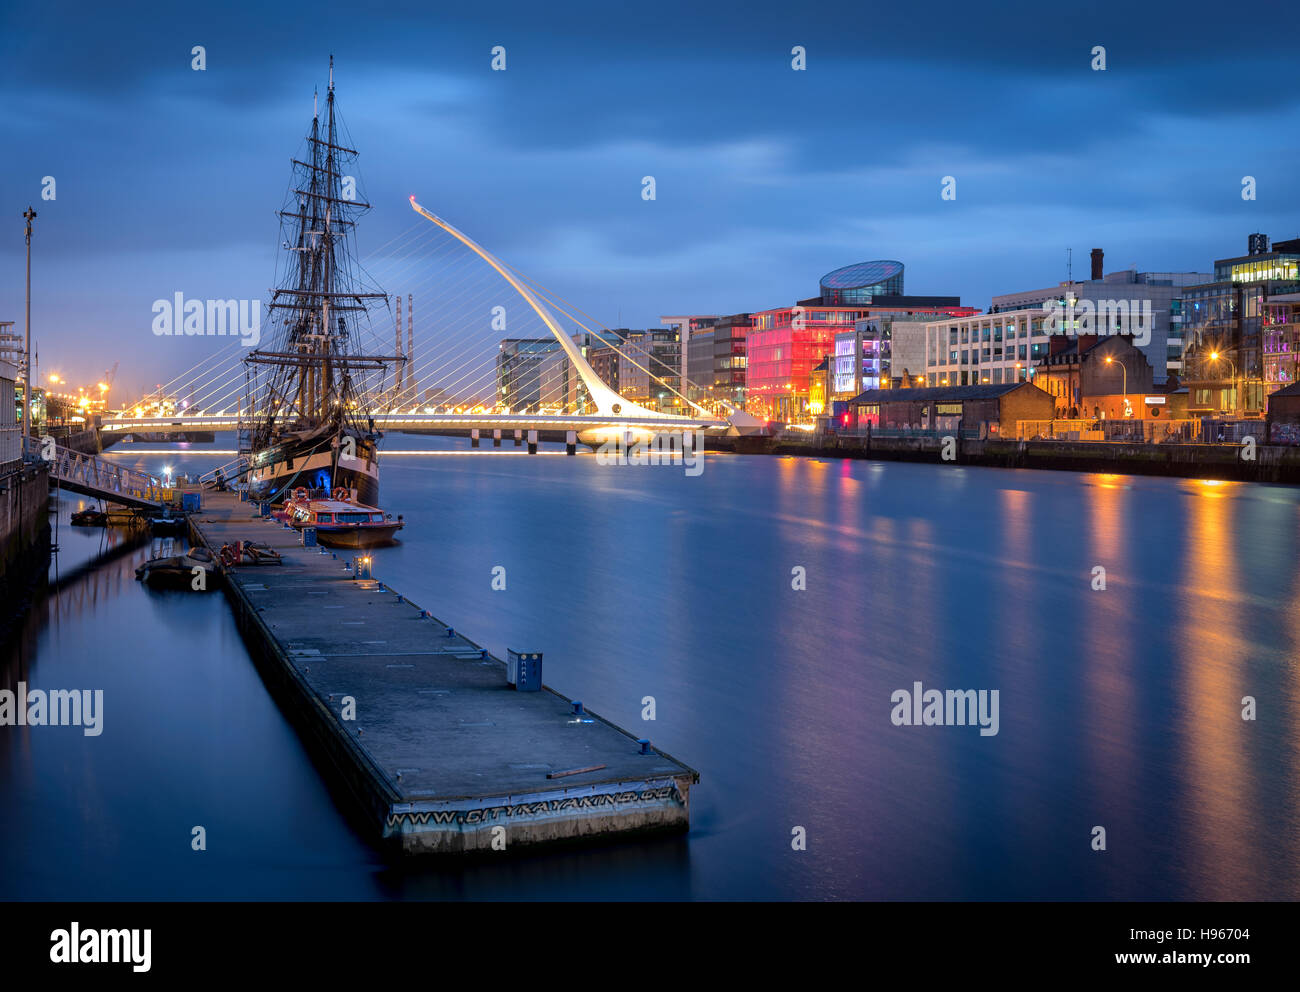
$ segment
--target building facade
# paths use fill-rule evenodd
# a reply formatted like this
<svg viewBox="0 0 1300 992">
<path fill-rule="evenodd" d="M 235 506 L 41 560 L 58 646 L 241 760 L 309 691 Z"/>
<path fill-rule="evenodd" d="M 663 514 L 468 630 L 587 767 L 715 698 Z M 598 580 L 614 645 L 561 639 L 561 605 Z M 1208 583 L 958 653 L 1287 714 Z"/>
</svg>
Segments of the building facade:
<svg viewBox="0 0 1300 992">
<path fill-rule="evenodd" d="M 506 339 L 500 342 L 496 360 L 496 405 L 512 412 L 539 412 L 544 401 L 551 402 L 563 385 L 555 381 L 557 376 L 562 378 L 568 363 L 562 347 L 554 338 Z"/>
<path fill-rule="evenodd" d="M 16 388 L 18 373 L 17 367 L 9 361 L 0 359 L 0 478 L 20 468 L 22 456 L 22 436 L 23 428 L 20 422 L 19 406 L 21 399 Z"/>
<path fill-rule="evenodd" d="M 618 391 L 625 399 L 660 412 L 685 413 L 689 410 L 683 398 L 678 394 L 682 392 L 682 343 L 680 331 L 671 327 L 664 329 L 630 330 L 622 329 L 618 332 L 624 341 L 619 350 Z"/>
<path fill-rule="evenodd" d="M 1248 237 L 1248 254 L 1215 261 L 1213 280 L 1188 289 L 1185 318 L 1187 329 L 1186 383 L 1190 391 L 1189 410 L 1196 414 L 1244 417 L 1263 417 L 1269 393 L 1285 386 L 1280 376 L 1287 370 L 1283 351 L 1268 349 L 1282 341 L 1268 335 L 1270 299 L 1282 303 L 1300 292 L 1300 239 L 1276 242 L 1270 251 L 1266 236 L 1254 233 Z"/>
<path fill-rule="evenodd" d="M 710 400 L 735 409 L 745 410 L 747 398 L 747 341 L 751 326 L 751 314 L 743 313 L 719 318 L 712 328 L 714 347 L 713 380 Z"/>
<path fill-rule="evenodd" d="M 1160 403 L 1145 403 L 1156 392 L 1154 373 L 1143 351 L 1127 336 L 1101 336 L 1092 335 L 1053 335 L 1049 340 L 1049 354 L 1035 369 L 1034 384 L 1054 398 L 1054 417 L 1059 419 L 1128 418 L 1147 416 L 1147 407 L 1167 405 L 1164 397 L 1158 397 Z"/>
<path fill-rule="evenodd" d="M 702 405 L 710 402 L 713 398 L 715 353 L 715 332 L 713 328 L 693 332 L 686 346 L 687 354 L 684 391 L 689 399 Z"/>
<path fill-rule="evenodd" d="M 1152 368 L 1157 382 L 1164 383 L 1169 376 L 1182 377 L 1185 344 L 1186 294 L 1188 288 L 1207 281 L 1208 273 L 1186 272 L 1140 272 L 1135 267 L 1104 275 L 1104 253 L 1102 249 L 1092 249 L 1090 279 L 1064 281 L 1053 287 L 994 296 L 989 309 L 990 314 L 1037 310 L 1043 317 L 1054 304 L 1065 317 L 1067 307 L 1074 301 L 1076 319 L 1064 321 L 1064 326 L 1044 326 L 1047 334 L 1055 331 L 1105 334 L 1132 333 Z"/>
<path fill-rule="evenodd" d="M 926 323 L 925 327 L 926 353 L 925 374 L 929 387 L 978 385 L 998 385 L 1031 380 L 1034 367 L 1048 356 L 1050 332 L 1045 314 L 1038 308 L 1027 308 L 1006 312 L 992 312 Z"/>
<path fill-rule="evenodd" d="M 1271 395 L 1300 381 L 1300 293 L 1272 295 L 1265 301 L 1262 332 L 1263 376 L 1266 394 Z"/>
<path fill-rule="evenodd" d="M 1051 420 L 1054 403 L 1053 398 L 1033 384 L 1012 382 L 999 385 L 982 385 L 866 390 L 849 403 L 849 426 L 858 430 L 873 429 L 944 432 L 970 431 L 985 436 L 1016 436 L 1018 421 Z"/>
<path fill-rule="evenodd" d="M 752 313 L 747 345 L 746 410 L 769 419 L 788 422 L 809 422 L 814 415 L 810 409 L 810 373 L 828 355 L 833 355 L 832 392 L 841 370 L 836 335 L 856 331 L 856 322 L 873 317 L 934 317 L 973 314 L 975 309 L 961 306 L 959 297 L 902 296 L 903 274 L 901 263 L 886 261 L 861 263 L 836 270 L 821 279 L 821 295 L 790 306 Z M 855 301 L 838 306 L 828 300 Z M 885 294 L 884 289 L 899 291 Z"/>
</svg>

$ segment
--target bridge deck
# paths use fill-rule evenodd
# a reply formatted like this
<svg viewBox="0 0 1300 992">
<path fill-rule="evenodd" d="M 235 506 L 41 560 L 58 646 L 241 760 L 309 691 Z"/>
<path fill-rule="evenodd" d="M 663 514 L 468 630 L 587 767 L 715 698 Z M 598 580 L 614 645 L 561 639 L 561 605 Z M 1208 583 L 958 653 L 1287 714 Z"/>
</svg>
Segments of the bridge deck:
<svg viewBox="0 0 1300 992">
<path fill-rule="evenodd" d="M 571 701 L 552 691 L 518 692 L 506 683 L 504 664 L 461 635 L 447 636 L 444 625 L 373 581 L 352 579 L 341 557 L 301 547 L 298 533 L 254 515 L 254 507 L 231 493 L 206 493 L 204 510 L 190 519 L 197 538 L 214 550 L 237 540 L 254 540 L 274 546 L 285 558 L 282 566 L 241 566 L 228 572 L 227 592 L 251 641 L 310 742 L 321 745 L 362 804 L 379 835 L 408 853 L 449 853 L 517 846 L 632 831 L 688 829 L 690 787 L 699 775 L 663 752 L 641 755 L 635 737 L 590 713 L 576 719 Z M 344 719 L 345 696 L 355 699 L 355 720 Z M 548 779 L 548 773 L 595 767 L 593 771 Z"/>
</svg>

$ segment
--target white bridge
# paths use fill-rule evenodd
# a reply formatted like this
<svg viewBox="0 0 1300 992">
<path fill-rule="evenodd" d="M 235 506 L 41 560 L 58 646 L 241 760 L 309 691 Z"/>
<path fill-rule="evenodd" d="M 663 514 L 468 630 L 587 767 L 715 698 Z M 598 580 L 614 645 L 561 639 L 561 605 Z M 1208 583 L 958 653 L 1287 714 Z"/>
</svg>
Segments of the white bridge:
<svg viewBox="0 0 1300 992">
<path fill-rule="evenodd" d="M 533 431 L 564 434 L 574 432 L 582 443 L 596 443 L 623 436 L 624 431 L 640 436 L 670 431 L 697 430 L 725 432 L 730 424 L 715 418 L 692 418 L 670 415 L 629 417 L 558 414 L 435 414 L 411 412 L 378 414 L 371 418 L 376 430 L 397 431 L 464 436 L 475 430 L 489 432 Z M 195 414 L 163 417 L 141 417 L 121 416 L 102 419 L 101 429 L 104 434 L 215 432 L 235 431 L 247 426 L 253 416 Z"/>
</svg>

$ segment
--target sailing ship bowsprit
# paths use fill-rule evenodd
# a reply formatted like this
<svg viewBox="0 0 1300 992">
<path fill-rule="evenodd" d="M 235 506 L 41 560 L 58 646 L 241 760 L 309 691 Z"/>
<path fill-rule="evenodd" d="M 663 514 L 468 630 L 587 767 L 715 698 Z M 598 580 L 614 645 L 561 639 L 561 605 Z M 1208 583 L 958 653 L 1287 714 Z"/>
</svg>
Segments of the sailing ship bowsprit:
<svg viewBox="0 0 1300 992">
<path fill-rule="evenodd" d="M 252 417 L 246 429 L 249 490 L 255 499 L 283 500 L 297 487 L 334 493 L 345 489 L 357 503 L 378 506 L 377 434 L 372 412 L 389 364 L 395 363 L 399 374 L 403 357 L 364 353 L 370 334 L 370 309 L 387 306 L 387 295 L 366 281 L 355 254 L 355 220 L 370 207 L 357 194 L 353 164 L 358 152 L 341 144 L 336 119 L 332 56 L 325 119 L 315 111 L 302 159 L 293 158 L 293 177 L 281 217 L 282 250 L 280 273 L 268 307 L 267 347 L 254 351 L 244 360 L 248 374 L 247 401 Z"/>
</svg>

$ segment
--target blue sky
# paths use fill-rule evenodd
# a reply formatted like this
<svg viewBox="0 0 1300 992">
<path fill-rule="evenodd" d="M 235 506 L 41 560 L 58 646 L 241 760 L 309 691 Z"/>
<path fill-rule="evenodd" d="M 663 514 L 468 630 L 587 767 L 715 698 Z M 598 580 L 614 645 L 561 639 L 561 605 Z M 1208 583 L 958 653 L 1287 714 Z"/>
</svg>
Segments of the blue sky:
<svg viewBox="0 0 1300 992">
<path fill-rule="evenodd" d="M 89 383 L 120 358 L 122 388 L 142 388 L 192 365 L 209 342 L 157 340 L 149 330 L 155 298 L 265 298 L 275 273 L 278 209 L 331 52 L 336 60 L 340 111 L 356 147 L 370 212 L 359 232 L 364 257 L 411 227 L 410 192 L 506 260 L 610 325 L 649 326 L 663 313 L 756 311 L 814 294 L 818 276 L 843 264 L 881 257 L 904 261 L 909 293 L 957 295 L 980 307 L 994 294 L 1051 285 L 1065 276 L 1065 248 L 1074 247 L 1075 274 L 1086 273 L 1089 248 L 1105 248 L 1108 269 L 1206 270 L 1214 258 L 1241 253 L 1251 230 L 1279 238 L 1300 235 L 1300 202 L 1293 177 L 1300 117 L 1290 77 L 1298 15 L 1275 3 L 1232 9 L 1210 4 L 861 4 L 417 4 L 277 6 L 234 1 L 201 13 L 176 5 L 6 4 L 0 19 L 0 216 L 0 319 L 23 320 L 22 209 L 38 209 L 33 314 L 43 368 Z M 492 46 L 506 46 L 508 70 L 490 71 Z M 191 71 L 191 46 L 206 46 L 207 70 Z M 56 177 L 57 200 L 41 202 L 41 178 Z M 791 70 L 792 46 L 806 46 L 807 70 Z M 940 199 L 941 178 L 957 178 L 957 200 Z M 1091 70 L 1093 45 L 1106 46 L 1106 71 Z M 642 176 L 656 177 L 657 199 L 641 199 Z M 1243 202 L 1241 181 L 1255 176 L 1259 198 Z"/>
</svg>

